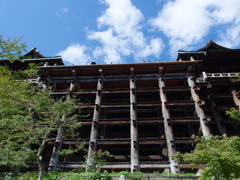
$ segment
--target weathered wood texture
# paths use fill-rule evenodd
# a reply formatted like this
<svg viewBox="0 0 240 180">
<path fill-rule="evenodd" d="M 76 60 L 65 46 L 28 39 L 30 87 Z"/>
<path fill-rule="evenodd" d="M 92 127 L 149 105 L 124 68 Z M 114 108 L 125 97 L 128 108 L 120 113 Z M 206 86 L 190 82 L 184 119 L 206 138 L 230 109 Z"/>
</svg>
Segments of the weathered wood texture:
<svg viewBox="0 0 240 180">
<path fill-rule="evenodd" d="M 167 102 L 167 98 L 165 94 L 163 89 L 165 86 L 165 84 L 162 78 L 159 78 L 159 80 L 160 96 L 162 103 L 162 110 L 164 121 L 165 137 L 166 135 L 167 145 L 168 153 L 170 164 L 170 169 L 171 173 L 177 173 L 180 171 L 179 164 L 173 160 L 172 160 L 171 156 L 175 154 L 176 152 L 176 145 L 175 145 L 173 132 L 170 120 L 170 115 L 169 111 L 166 106 L 165 103 Z"/>
<path fill-rule="evenodd" d="M 222 123 L 222 119 L 220 114 L 218 110 L 217 111 L 217 107 L 215 102 L 213 98 L 209 98 L 208 101 L 208 102 L 211 107 L 212 113 L 215 120 L 216 120 L 218 129 L 220 133 L 223 137 L 227 137 L 228 136 L 225 125 Z"/>
<path fill-rule="evenodd" d="M 131 171 L 138 171 L 140 170 L 139 161 L 139 154 L 138 137 L 138 127 L 137 116 L 137 112 L 136 107 L 137 109 L 136 102 L 136 85 L 134 77 L 133 76 L 130 80 L 130 116 L 131 124 L 130 122 L 131 140 Z"/>
<path fill-rule="evenodd" d="M 92 123 L 90 139 L 88 152 L 87 159 L 87 167 L 94 166 L 96 161 L 95 162 L 95 157 L 97 149 L 97 139 L 98 133 L 99 121 L 101 106 L 102 96 L 102 92 L 103 86 L 102 79 L 100 79 L 98 80 L 97 89 L 95 103 L 95 105 L 93 115 L 93 119 Z"/>
<path fill-rule="evenodd" d="M 193 101 L 194 99 L 195 104 L 195 108 L 197 115 L 200 119 L 200 124 L 203 135 L 203 136 L 208 137 L 209 137 L 211 133 L 210 134 L 210 129 L 208 124 L 207 121 L 206 117 L 202 108 L 201 107 L 201 101 L 198 95 L 195 91 L 195 84 L 192 78 L 193 77 L 189 77 L 188 79 L 188 83 L 191 88 L 191 93 Z"/>
<path fill-rule="evenodd" d="M 64 128 L 59 129 L 58 132 L 54 145 L 51 157 L 49 162 L 48 171 L 57 171 L 58 164 L 59 158 L 59 153 L 62 148 L 63 140 L 63 136 L 65 132 L 66 128 L 62 127 Z"/>
<path fill-rule="evenodd" d="M 107 150 L 115 156 L 111 158 L 106 158 L 107 164 L 99 168 L 102 169 L 128 169 L 132 171 L 161 169 L 173 173 L 180 172 L 180 168 L 192 168 L 189 166 L 174 162 L 171 158 L 177 150 L 183 152 L 188 152 L 195 147 L 196 141 L 193 141 L 195 137 L 201 135 L 208 137 L 211 133 L 226 136 L 239 133 L 239 129 L 234 121 L 226 120 L 225 111 L 232 107 L 236 108 L 240 105 L 236 89 L 227 93 L 220 88 L 225 88 L 227 91 L 229 87 L 239 88 L 234 82 L 226 78 L 213 76 L 200 81 L 202 78 L 201 73 L 196 71 L 198 65 L 186 62 L 183 67 L 177 63 L 171 63 L 166 66 L 157 65 L 153 66 L 143 65 L 120 65 L 110 66 L 100 65 L 84 67 L 71 67 L 60 69 L 48 69 L 49 72 L 44 75 L 46 84 L 54 87 L 54 91 L 52 94 L 58 97 L 72 95 L 79 98 L 83 97 L 90 101 L 86 104 L 78 107 L 86 114 L 90 114 L 94 118 L 79 119 L 82 123 L 84 130 L 83 138 L 79 140 L 73 139 L 64 139 L 62 144 L 67 147 L 82 144 L 86 145 L 89 144 L 89 149 L 86 161 L 86 165 L 72 161 L 56 163 L 58 160 L 57 153 L 61 148 L 57 142 L 55 144 L 49 168 L 55 169 L 61 167 L 65 168 L 82 167 L 95 165 L 95 155 Z M 224 104 L 224 100 L 229 103 Z"/>
</svg>

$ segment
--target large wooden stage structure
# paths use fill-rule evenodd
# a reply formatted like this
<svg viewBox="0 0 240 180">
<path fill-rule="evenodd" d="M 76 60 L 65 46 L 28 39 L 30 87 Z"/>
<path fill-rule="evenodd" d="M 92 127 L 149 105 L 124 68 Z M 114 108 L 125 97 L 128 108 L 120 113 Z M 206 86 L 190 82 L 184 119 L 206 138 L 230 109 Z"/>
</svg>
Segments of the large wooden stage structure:
<svg viewBox="0 0 240 180">
<path fill-rule="evenodd" d="M 106 150 L 114 156 L 106 158 L 106 163 L 99 168 L 103 170 L 116 171 L 126 170 L 150 172 L 157 171 L 164 171 L 174 173 L 191 171 L 190 163 L 176 163 L 170 158 L 176 151 L 189 152 L 194 150 L 196 144 L 195 137 L 200 136 L 220 135 L 226 137 L 240 134 L 238 122 L 230 119 L 225 112 L 231 108 L 239 108 L 240 102 L 238 95 L 240 85 L 236 80 L 236 76 L 240 69 L 240 49 L 228 49 L 210 41 L 205 47 L 196 51 L 179 51 L 177 60 L 173 62 L 118 64 L 99 64 L 75 66 L 53 65 L 40 67 L 39 80 L 45 88 L 49 87 L 53 88 L 52 96 L 74 96 L 80 104 L 81 114 L 90 116 L 78 119 L 82 124 L 78 134 L 73 132 L 72 136 L 65 136 L 60 129 L 57 140 L 45 149 L 43 161 L 49 170 L 81 168 L 94 164 L 95 153 L 100 153 Z M 65 157 L 58 156 L 58 152 L 63 149 L 72 149 L 83 143 L 88 150 L 87 154 L 81 151 Z"/>
</svg>

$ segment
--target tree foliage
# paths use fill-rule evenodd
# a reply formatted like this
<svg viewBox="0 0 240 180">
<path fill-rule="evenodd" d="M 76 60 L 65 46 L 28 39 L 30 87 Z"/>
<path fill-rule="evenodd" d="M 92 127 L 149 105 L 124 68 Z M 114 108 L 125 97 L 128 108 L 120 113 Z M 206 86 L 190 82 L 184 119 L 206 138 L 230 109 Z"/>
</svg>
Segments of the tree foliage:
<svg viewBox="0 0 240 180">
<path fill-rule="evenodd" d="M 239 109 L 233 108 L 230 109 L 226 111 L 226 115 L 227 115 L 232 119 L 239 121 L 240 121 L 240 106 Z M 240 73 L 237 73 L 239 74 L 235 77 L 238 82 L 240 82 Z"/>
<path fill-rule="evenodd" d="M 22 37 L 20 37 L 16 38 L 16 37 L 12 39 L 12 38 L 3 39 L 1 34 L 0 36 L 0 58 L 3 59 L 7 59 L 12 62 L 17 59 L 19 59 L 19 58 L 22 53 L 22 52 L 26 51 L 26 44 L 22 42 Z"/>
<path fill-rule="evenodd" d="M 62 127 L 66 127 L 68 131 L 73 131 L 73 129 L 81 127 L 78 121 L 79 113 L 74 99 L 66 97 L 58 98 L 51 97 L 51 90 L 46 89 L 43 91 L 30 84 L 27 80 L 23 80 L 21 76 L 22 72 L 13 72 L 4 67 L 0 67 L 0 167 L 7 167 L 13 169 L 17 167 L 27 166 L 28 163 L 32 161 L 36 161 L 36 156 L 40 168 L 41 164 L 42 154 L 44 148 L 50 140 L 55 140 L 57 131 Z M 26 76 L 29 73 L 25 73 Z M 33 147 L 39 147 L 34 149 Z"/>
<path fill-rule="evenodd" d="M 47 89 L 42 89 L 30 84 L 28 79 L 36 78 L 37 72 L 36 64 L 29 64 L 30 68 L 26 70 L 16 71 L 12 71 L 5 67 L 0 65 L 0 169 L 10 168 L 12 170 L 18 167 L 26 166 L 31 162 L 37 162 L 39 166 L 39 180 L 42 177 L 44 169 L 42 163 L 42 154 L 45 146 L 52 140 L 56 139 L 56 135 L 59 130 L 64 127 L 68 131 L 72 131 L 75 129 L 80 127 L 80 123 L 78 122 L 79 110 L 74 99 L 69 97 L 55 98 L 51 96 L 51 90 Z M 0 58 L 7 59 L 11 62 L 13 62 L 18 59 L 23 51 L 25 51 L 26 45 L 21 42 L 22 37 L 13 39 L 9 38 L 4 40 L 0 34 Z"/>
<path fill-rule="evenodd" d="M 200 179 L 207 180 L 213 179 L 217 180 L 222 178 L 229 179 L 240 178 L 240 138 L 236 136 L 223 138 L 219 136 L 211 136 L 207 138 L 202 137 L 195 139 L 201 142 L 196 145 L 196 149 L 192 152 L 183 154 L 178 152 L 173 156 L 176 161 L 184 160 L 185 161 L 190 161 L 195 168 L 198 165 L 202 165 L 202 171 Z"/>
<path fill-rule="evenodd" d="M 240 110 L 233 108 L 229 109 L 231 110 L 226 111 L 226 114 L 230 116 L 230 118 L 235 120 L 240 121 Z"/>
<path fill-rule="evenodd" d="M 0 164 L 12 168 L 20 166 L 26 166 L 26 161 L 32 156 L 32 152 L 28 150 L 29 144 L 23 141 L 29 137 L 28 125 L 31 123 L 31 114 L 28 110 L 28 103 L 31 98 L 31 92 L 28 88 L 28 84 L 24 82 L 17 81 L 14 77 L 11 71 L 4 67 L 0 67 Z"/>
</svg>

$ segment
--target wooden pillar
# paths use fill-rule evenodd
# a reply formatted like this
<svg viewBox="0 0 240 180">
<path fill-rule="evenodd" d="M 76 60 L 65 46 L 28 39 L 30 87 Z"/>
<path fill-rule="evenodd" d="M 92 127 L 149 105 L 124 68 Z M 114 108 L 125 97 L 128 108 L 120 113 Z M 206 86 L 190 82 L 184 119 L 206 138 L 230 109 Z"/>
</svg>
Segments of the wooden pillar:
<svg viewBox="0 0 240 180">
<path fill-rule="evenodd" d="M 101 104 L 102 97 L 103 81 L 104 80 L 100 79 L 98 81 L 96 94 L 95 103 L 94 111 L 93 115 L 93 119 L 92 123 L 90 139 L 88 152 L 87 161 L 86 159 L 87 165 L 87 169 L 86 169 L 87 171 L 89 167 L 94 166 L 95 166 L 96 160 L 95 162 L 95 157 L 97 149 L 97 140 L 98 132 L 99 120 Z"/>
<path fill-rule="evenodd" d="M 194 139 L 196 136 L 196 132 L 194 128 L 194 125 L 191 123 L 187 123 L 188 132 L 190 133 L 188 133 L 190 137 Z M 185 117 L 190 117 L 191 115 L 190 114 L 189 107 L 188 106 L 184 106 L 183 109 L 184 109 L 184 113 Z"/>
<path fill-rule="evenodd" d="M 233 96 L 233 100 L 236 106 L 239 106 L 239 110 L 240 108 L 240 101 L 237 96 L 237 94 L 238 94 L 236 90 L 232 89 L 230 89 L 231 92 Z"/>
<path fill-rule="evenodd" d="M 162 153 L 159 153 L 163 155 L 162 157 L 164 161 L 167 161 L 168 154 L 167 150 L 167 146 L 164 142 L 163 144 L 159 145 L 159 147 L 158 151 Z M 159 123 L 158 126 L 158 136 L 157 138 L 165 139 L 165 132 L 163 127 L 161 123 Z M 162 112 L 160 112 L 160 108 L 162 107 L 157 107 L 157 115 L 158 117 L 162 117 Z M 164 170 L 169 173 L 169 168 L 167 169 Z"/>
<path fill-rule="evenodd" d="M 47 79 L 46 77 L 47 83 L 45 85 L 44 89 L 45 89 L 49 88 L 51 79 L 51 76 L 49 71 L 46 71 L 47 75 Z"/>
<path fill-rule="evenodd" d="M 167 144 L 168 156 L 169 156 L 170 168 L 170 172 L 174 174 L 174 173 L 178 173 L 180 171 L 179 164 L 178 162 L 174 162 L 172 159 L 172 157 L 176 152 L 176 146 L 174 141 L 174 137 L 171 122 L 170 115 L 169 111 L 166 106 L 167 98 L 164 92 L 163 88 L 165 87 L 165 82 L 164 84 L 163 78 L 159 78 L 160 97 L 161 98 L 162 106 L 162 110 L 164 121 L 164 127 Z"/>
<path fill-rule="evenodd" d="M 240 101 L 238 97 L 237 98 L 237 94 L 238 94 L 236 90 L 232 88 L 229 88 L 230 91 L 233 96 L 233 100 L 236 106 L 238 106 L 240 112 Z M 232 124 L 233 131 L 234 131 L 237 136 L 238 134 L 239 136 L 240 132 L 238 128 L 235 124 Z"/>
<path fill-rule="evenodd" d="M 49 162 L 48 171 L 57 171 L 57 167 L 59 159 L 59 153 L 62 148 L 63 140 L 63 135 L 65 134 L 66 128 L 67 127 L 63 127 L 58 130 L 58 132 L 54 145 L 50 160 Z M 62 121 L 65 121 L 66 117 L 67 116 L 62 116 Z"/>
<path fill-rule="evenodd" d="M 208 137 L 211 135 L 209 126 L 203 110 L 201 107 L 201 102 L 199 97 L 197 93 L 196 94 L 194 87 L 195 89 L 195 84 L 193 80 L 192 81 L 192 77 L 189 77 L 188 80 L 188 85 L 190 86 L 191 90 L 192 99 L 194 100 L 195 104 L 195 108 L 197 115 L 200 119 L 200 125 L 203 135 L 203 136 Z"/>
<path fill-rule="evenodd" d="M 220 114 L 218 110 L 217 109 L 216 104 L 214 100 L 215 99 L 209 98 L 208 100 L 209 104 L 211 107 L 212 113 L 214 117 L 215 121 L 216 119 L 218 129 L 219 129 L 220 134 L 224 137 L 227 137 L 228 136 L 227 133 L 226 129 L 224 124 L 221 123 L 222 119 Z"/>
<path fill-rule="evenodd" d="M 57 171 L 57 167 L 59 159 L 59 153 L 62 148 L 63 138 L 64 135 L 66 130 L 66 127 L 63 127 L 59 129 L 58 132 L 54 145 L 53 149 L 49 163 L 48 171 Z M 75 83 L 72 82 L 70 85 L 70 90 L 67 98 L 71 98 L 72 94 L 72 92 L 75 88 Z M 62 121 L 63 123 L 66 119 L 66 116 L 62 116 Z"/>
<path fill-rule="evenodd" d="M 140 170 L 139 159 L 138 134 L 138 129 L 137 116 L 137 112 L 136 107 L 137 109 L 136 100 L 136 85 L 134 77 L 133 76 L 130 80 L 130 116 L 131 124 L 130 122 L 131 144 L 131 172 L 138 171 Z"/>
<path fill-rule="evenodd" d="M 43 86 L 43 91 L 47 89 L 48 88 L 46 84 L 41 85 Z"/>
<path fill-rule="evenodd" d="M 106 137 L 106 125 L 102 125 L 99 127 L 100 133 L 100 137 L 98 138 L 102 139 L 105 139 Z M 103 151 L 104 153 L 105 145 L 101 145 L 99 146 L 98 147 L 98 155 L 101 155 L 102 153 Z M 106 114 L 104 109 L 101 109 L 101 118 L 106 119 Z M 103 97 L 102 97 L 103 99 L 105 98 Z"/>
</svg>

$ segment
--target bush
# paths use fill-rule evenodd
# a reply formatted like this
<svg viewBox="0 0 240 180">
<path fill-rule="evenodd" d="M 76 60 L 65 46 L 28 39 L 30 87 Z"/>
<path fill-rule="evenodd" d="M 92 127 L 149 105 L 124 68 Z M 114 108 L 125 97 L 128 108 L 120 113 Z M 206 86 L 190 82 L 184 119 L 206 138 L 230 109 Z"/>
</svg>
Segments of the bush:
<svg viewBox="0 0 240 180">
<path fill-rule="evenodd" d="M 182 160 L 192 162 L 193 167 L 196 167 L 198 164 L 203 165 L 200 179 L 206 180 L 209 179 L 209 180 L 214 179 L 214 180 L 223 179 L 231 180 L 235 178 L 240 178 L 240 172 L 239 170 L 240 166 L 240 138 L 236 136 L 223 138 L 219 136 L 211 136 L 207 138 L 205 137 L 197 138 L 196 140 L 201 142 L 196 145 L 196 149 L 192 152 L 183 154 L 178 152 L 172 157 L 178 161 Z"/>
<path fill-rule="evenodd" d="M 88 175 L 88 179 L 91 180 L 112 180 L 112 178 L 109 173 L 105 170 L 104 169 L 103 173 L 95 172 L 93 172 Z"/>
</svg>

